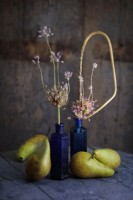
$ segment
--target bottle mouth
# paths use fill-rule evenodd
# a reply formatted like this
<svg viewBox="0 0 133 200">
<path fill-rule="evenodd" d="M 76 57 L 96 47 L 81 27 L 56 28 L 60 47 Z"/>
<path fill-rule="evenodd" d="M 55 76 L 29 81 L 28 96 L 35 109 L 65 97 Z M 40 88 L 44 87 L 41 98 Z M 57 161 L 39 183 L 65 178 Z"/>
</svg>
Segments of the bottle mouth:
<svg viewBox="0 0 133 200">
<path fill-rule="evenodd" d="M 76 118 L 75 119 L 75 123 L 76 127 L 80 128 L 82 125 L 82 119 Z"/>
<path fill-rule="evenodd" d="M 64 124 L 63 123 L 57 124 L 59 123 L 55 124 L 56 133 L 58 133 L 62 134 L 64 131 Z"/>
</svg>

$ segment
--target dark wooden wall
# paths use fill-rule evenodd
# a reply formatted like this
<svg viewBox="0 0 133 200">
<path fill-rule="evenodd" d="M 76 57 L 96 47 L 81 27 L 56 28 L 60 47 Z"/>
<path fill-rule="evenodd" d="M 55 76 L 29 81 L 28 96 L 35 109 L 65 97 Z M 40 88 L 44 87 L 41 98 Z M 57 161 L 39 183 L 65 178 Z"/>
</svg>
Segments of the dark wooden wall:
<svg viewBox="0 0 133 200">
<path fill-rule="evenodd" d="M 133 56 L 132 58 L 133 51 L 132 47 L 133 41 L 133 25 L 132 21 L 133 15 L 133 1 L 129 0 L 103 0 L 99 1 L 91 0 L 90 1 L 70 0 L 37 0 L 1 0 L 0 3 L 0 151 L 5 151 L 15 149 L 26 139 L 32 136 L 36 133 L 47 133 L 50 127 L 50 132 L 54 132 L 54 125 L 57 121 L 56 110 L 47 101 L 41 88 L 41 84 L 39 74 L 36 66 L 32 64 L 31 60 L 36 53 L 40 54 L 44 73 L 44 77 L 46 84 L 52 84 L 52 68 L 49 62 L 48 52 L 45 44 L 37 38 L 37 31 L 45 25 L 53 29 L 54 35 L 51 39 L 52 48 L 56 51 L 62 51 L 65 63 L 61 70 L 61 76 L 67 69 L 74 72 L 74 76 L 71 83 L 71 89 L 70 102 L 78 97 L 77 80 L 77 76 L 79 68 L 79 60 L 81 47 L 85 38 L 90 32 L 98 30 L 106 32 L 110 38 L 112 42 L 114 53 L 118 84 L 118 92 L 116 97 L 109 105 L 96 115 L 92 117 L 90 122 L 84 120 L 84 124 L 88 129 L 88 145 L 113 148 L 129 152 L 133 152 L 133 125 L 132 121 L 133 101 L 132 103 L 133 95 L 132 89 L 133 83 Z M 97 62 L 99 66 L 95 74 L 94 79 L 95 96 L 99 105 L 106 101 L 113 92 L 112 85 L 112 78 L 110 61 L 108 47 L 105 40 L 101 37 L 96 37 L 91 40 L 86 49 L 86 54 L 84 60 L 84 72 L 86 92 L 88 85 L 90 69 L 93 62 Z M 65 122 L 65 129 L 67 133 L 73 124 L 73 120 L 70 121 L 66 120 L 69 111 L 70 103 L 67 109 L 61 113 L 62 122 Z"/>
</svg>

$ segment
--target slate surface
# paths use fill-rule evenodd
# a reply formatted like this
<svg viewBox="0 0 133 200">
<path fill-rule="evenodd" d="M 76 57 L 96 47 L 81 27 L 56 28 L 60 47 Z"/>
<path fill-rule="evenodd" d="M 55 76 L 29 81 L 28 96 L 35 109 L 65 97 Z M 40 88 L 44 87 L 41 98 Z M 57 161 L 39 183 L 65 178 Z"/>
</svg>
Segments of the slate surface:
<svg viewBox="0 0 133 200">
<path fill-rule="evenodd" d="M 69 178 L 62 181 L 51 180 L 50 178 L 46 178 L 43 180 L 36 182 L 29 182 L 26 178 L 24 171 L 24 163 L 20 163 L 16 161 L 15 157 L 16 153 L 15 151 L 0 153 L 0 200 L 59 200 L 74 200 L 72 199 L 81 200 L 133 200 L 133 155 L 121 152 L 120 152 L 122 160 L 122 164 L 121 165 L 113 177 L 109 178 L 81 179 L 77 179 L 71 176 L 71 174 Z"/>
<path fill-rule="evenodd" d="M 48 102 L 41 85 L 40 75 L 37 68 L 31 61 L 36 54 L 40 54 L 40 59 L 43 70 L 44 83 L 50 88 L 53 84 L 53 68 L 49 60 L 49 53 L 46 45 L 41 38 L 37 38 L 37 31 L 46 25 L 54 32 L 54 36 L 50 38 L 50 43 L 53 51 L 62 53 L 62 60 L 64 60 L 64 65 L 61 64 L 60 71 L 61 78 L 64 82 L 64 71 L 73 71 L 73 76 L 70 82 L 71 86 L 70 98 L 66 110 L 61 112 L 61 119 L 64 123 L 65 131 L 69 134 L 71 128 L 74 124 L 74 120 L 65 120 L 70 113 L 71 102 L 76 100 L 79 96 L 78 91 L 78 85 L 79 63 L 81 47 L 85 38 L 89 34 L 93 31 L 100 30 L 105 32 L 110 37 L 113 47 L 118 86 L 118 92 L 116 98 L 104 109 L 92 118 L 89 124 L 87 119 L 83 121 L 84 125 L 88 130 L 88 145 L 108 147 L 128 152 L 133 153 L 133 125 L 132 121 L 133 105 L 133 25 L 132 21 L 133 17 L 133 0 L 102 0 L 100 1 L 92 0 L 22 0 L 0 0 L 0 112 L 0 151 L 7 151 L 16 149 L 27 139 L 39 133 L 47 134 L 50 126 L 50 135 L 55 129 L 54 125 L 57 119 L 56 109 Z M 90 78 L 93 61 L 98 64 L 98 68 L 95 72 L 93 81 L 94 95 L 94 100 L 97 100 L 96 105 L 102 105 L 112 94 L 113 87 L 112 84 L 112 77 L 109 53 L 106 41 L 100 36 L 96 36 L 89 41 L 84 58 L 83 72 L 85 91 L 85 96 L 88 96 L 88 88 L 90 85 Z"/>
</svg>

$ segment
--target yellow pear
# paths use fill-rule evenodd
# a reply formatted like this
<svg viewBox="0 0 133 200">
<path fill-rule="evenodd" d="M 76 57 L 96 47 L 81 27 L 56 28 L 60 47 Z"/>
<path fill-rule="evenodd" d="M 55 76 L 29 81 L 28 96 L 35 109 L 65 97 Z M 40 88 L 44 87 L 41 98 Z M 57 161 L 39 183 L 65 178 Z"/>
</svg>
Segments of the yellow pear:
<svg viewBox="0 0 133 200">
<path fill-rule="evenodd" d="M 111 168 L 103 164 L 96 159 L 91 157 L 93 156 L 87 152 L 79 152 L 75 154 L 74 154 L 71 159 L 70 166 L 71 171 L 74 176 L 81 178 L 86 178 L 103 177 L 109 177 L 113 175 L 114 175 L 114 170 Z"/>
<path fill-rule="evenodd" d="M 19 148 L 17 152 L 17 160 L 19 161 L 23 161 L 36 150 L 37 147 L 40 143 L 41 142 L 45 139 L 43 138 L 47 138 L 46 137 L 45 135 L 38 134 L 26 140 Z"/>
<path fill-rule="evenodd" d="M 44 138 L 40 146 L 37 147 L 36 152 L 35 152 L 30 156 L 27 159 L 25 163 L 25 172 L 28 178 L 28 179 L 36 181 L 37 180 L 43 179 L 45 177 L 49 174 L 51 167 L 50 149 L 49 141 L 48 138 Z"/>
<path fill-rule="evenodd" d="M 105 149 L 100 149 L 94 150 L 93 157 L 94 157 L 99 161 L 108 166 L 114 169 L 118 168 L 119 167 L 121 162 L 121 158 L 120 156 L 115 150 L 107 148 L 103 148 Z"/>
</svg>

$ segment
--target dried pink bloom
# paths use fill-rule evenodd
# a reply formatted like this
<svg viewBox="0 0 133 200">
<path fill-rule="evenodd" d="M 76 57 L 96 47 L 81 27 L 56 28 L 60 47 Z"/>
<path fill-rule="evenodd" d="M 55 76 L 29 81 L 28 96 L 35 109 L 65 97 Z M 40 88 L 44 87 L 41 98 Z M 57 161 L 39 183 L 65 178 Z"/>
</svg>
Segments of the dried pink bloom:
<svg viewBox="0 0 133 200">
<path fill-rule="evenodd" d="M 39 35 L 37 36 L 41 38 L 42 37 L 48 37 L 53 35 L 53 32 L 52 34 L 51 29 L 46 26 L 44 26 L 42 30 L 38 31 Z"/>
<path fill-rule="evenodd" d="M 95 108 L 94 109 L 95 103 L 97 101 L 92 101 L 86 98 L 84 100 L 83 98 L 81 102 L 81 100 L 76 100 L 76 101 L 72 103 L 72 109 L 71 107 L 73 114 L 74 112 L 74 116 L 81 119 L 88 119 L 90 115 L 91 114 L 93 113 Z"/>
<path fill-rule="evenodd" d="M 40 59 L 39 55 L 35 55 L 37 56 L 34 56 L 34 60 L 31 61 L 35 64 L 39 64 L 40 63 Z"/>
<path fill-rule="evenodd" d="M 97 68 L 98 67 L 97 63 L 93 63 L 93 68 Z"/>
<path fill-rule="evenodd" d="M 73 73 L 69 71 L 66 71 L 64 74 L 65 78 L 69 81 L 72 76 Z"/>
<path fill-rule="evenodd" d="M 64 63 L 65 62 L 60 60 L 61 58 L 61 53 L 59 51 L 56 55 L 52 50 L 50 57 L 50 61 L 53 62 L 53 61 L 57 63 L 62 62 L 60 63 Z"/>
</svg>

